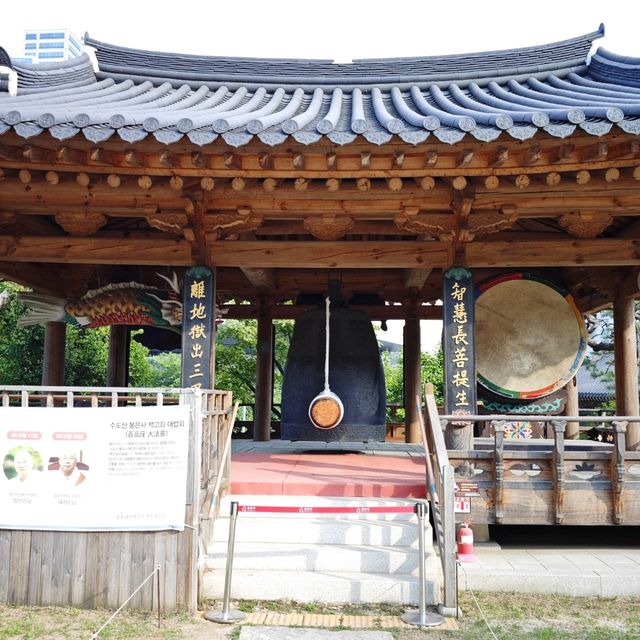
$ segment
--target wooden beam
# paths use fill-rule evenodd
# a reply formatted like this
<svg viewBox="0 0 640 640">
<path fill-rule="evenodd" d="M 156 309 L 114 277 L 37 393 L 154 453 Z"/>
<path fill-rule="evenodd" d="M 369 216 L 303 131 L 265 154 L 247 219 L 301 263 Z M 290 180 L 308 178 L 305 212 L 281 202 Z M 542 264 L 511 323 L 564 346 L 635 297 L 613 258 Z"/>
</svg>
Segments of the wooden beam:
<svg viewBox="0 0 640 640">
<path fill-rule="evenodd" d="M 406 269 L 404 272 L 404 286 L 409 289 L 421 290 L 433 270 L 431 269 Z"/>
<path fill-rule="evenodd" d="M 569 160 L 572 156 L 575 150 L 575 146 L 571 144 L 566 144 L 558 146 L 550 155 L 549 162 L 556 163 L 565 162 Z"/>
<path fill-rule="evenodd" d="M 157 237 L 148 239 L 121 237 L 106 238 L 56 237 L 46 237 L 24 236 L 17 238 L 10 236 L 0 236 L 0 262 L 48 262 L 52 263 L 150 265 L 186 266 L 192 264 L 191 247 L 186 241 L 178 239 L 169 240 Z"/>
<path fill-rule="evenodd" d="M 146 159 L 143 154 L 133 149 L 129 149 L 124 152 L 124 160 L 125 164 L 135 167 L 143 167 L 146 163 Z"/>
<path fill-rule="evenodd" d="M 522 164 L 526 166 L 532 165 L 538 162 L 542 155 L 542 151 L 541 147 L 537 145 L 532 145 L 534 146 L 529 147 L 523 155 Z"/>
<path fill-rule="evenodd" d="M 256 372 L 256 378 L 254 426 L 254 440 L 261 441 L 268 441 L 271 437 L 271 416 L 273 385 L 273 325 L 270 313 L 270 305 L 265 301 L 261 301 L 258 319 Z"/>
<path fill-rule="evenodd" d="M 40 266 L 36 264 L 14 263 L 0 261 L 0 277 L 32 288 L 36 291 L 56 296 L 63 296 L 64 279 L 57 268 L 53 268 L 49 266 Z"/>
<path fill-rule="evenodd" d="M 402 305 L 349 305 L 350 309 L 366 313 L 372 321 L 393 320 L 405 320 L 408 314 L 407 308 Z M 272 306 L 270 312 L 273 319 L 296 319 L 308 311 L 318 309 L 316 305 L 281 304 Z M 256 319 L 259 314 L 259 306 L 252 304 L 230 304 L 221 306 L 221 310 L 225 312 L 224 317 L 228 319 Z M 442 320 L 442 306 L 430 305 L 419 305 L 411 309 L 419 320 Z"/>
<path fill-rule="evenodd" d="M 86 164 L 87 155 L 86 152 L 63 146 L 56 153 L 56 157 L 57 161 L 67 164 L 83 165 Z"/>
<path fill-rule="evenodd" d="M 473 160 L 474 156 L 474 151 L 470 149 L 463 149 L 458 155 L 456 159 L 456 166 L 460 168 L 461 167 L 465 167 L 471 164 Z"/>
<path fill-rule="evenodd" d="M 42 386 L 60 386 L 64 385 L 65 354 L 66 334 L 66 322 L 46 322 L 45 328 L 44 351 L 44 356 L 42 368 Z"/>
<path fill-rule="evenodd" d="M 445 243 L 440 242 L 427 242 L 395 241 L 382 243 L 378 242 L 320 241 L 307 242 L 291 241 L 284 242 L 272 241 L 230 241 L 214 243 L 211 249 L 210 261 L 213 266 L 238 267 L 337 268 L 429 268 L 440 267 L 445 264 L 447 252 Z"/>
<path fill-rule="evenodd" d="M 608 143 L 601 141 L 585 148 L 580 155 L 583 162 L 601 161 L 606 159 L 608 154 Z"/>
<path fill-rule="evenodd" d="M 275 287 L 275 272 L 271 269 L 245 267 L 241 267 L 242 271 L 252 285 L 258 289 L 270 289 Z"/>
<path fill-rule="evenodd" d="M 119 164 L 118 160 L 118 155 L 114 152 L 106 150 L 102 148 L 94 148 L 90 150 L 89 155 L 90 162 L 92 163 L 104 165 L 115 166 Z"/>
<path fill-rule="evenodd" d="M 499 147 L 492 156 L 489 160 L 490 166 L 495 167 L 499 167 L 503 165 L 508 161 L 509 157 L 509 149 L 504 147 Z"/>
<path fill-rule="evenodd" d="M 614 299 L 613 311 L 614 327 L 614 348 L 616 409 L 618 415 L 629 415 L 637 416 L 639 412 L 638 383 L 637 340 L 635 316 L 635 300 L 616 295 Z M 627 428 L 626 439 L 627 450 L 640 450 L 640 423 L 630 423 Z"/>
<path fill-rule="evenodd" d="M 542 266 L 554 267 L 585 266 L 615 266 L 640 265 L 640 241 L 632 239 L 606 238 L 590 239 L 575 239 L 553 239 L 545 241 L 476 241 L 468 244 L 466 250 L 467 265 L 473 267 L 512 267 L 516 268 Z"/>
<path fill-rule="evenodd" d="M 438 152 L 434 151 L 435 150 L 430 150 L 425 153 L 425 167 L 435 167 L 438 162 Z"/>
<path fill-rule="evenodd" d="M 196 151 L 192 151 L 190 157 L 191 164 L 195 167 L 200 168 L 204 168 L 207 166 L 206 157 L 202 152 Z"/>
<path fill-rule="evenodd" d="M 405 320 L 403 335 L 403 362 L 404 392 L 405 426 L 405 442 L 410 443 L 420 443 L 421 437 L 419 419 L 417 411 L 416 397 L 421 397 L 420 363 L 421 357 L 420 334 L 420 321 L 412 315 Z"/>
</svg>

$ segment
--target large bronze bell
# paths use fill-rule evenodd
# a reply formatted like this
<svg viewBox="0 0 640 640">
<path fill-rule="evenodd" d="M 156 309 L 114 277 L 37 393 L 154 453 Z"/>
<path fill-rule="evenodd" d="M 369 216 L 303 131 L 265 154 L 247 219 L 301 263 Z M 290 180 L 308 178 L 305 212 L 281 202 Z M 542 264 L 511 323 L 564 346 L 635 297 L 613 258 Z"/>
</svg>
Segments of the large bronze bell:
<svg viewBox="0 0 640 640">
<path fill-rule="evenodd" d="M 291 440 L 354 441 L 383 441 L 386 433 L 386 393 L 384 375 L 377 340 L 370 320 L 365 313 L 345 308 L 332 308 L 330 319 L 329 379 L 331 390 L 342 402 L 344 413 L 338 425 L 331 428 L 319 428 L 312 423 L 309 414 L 310 406 L 325 386 L 325 309 L 320 309 L 307 312 L 296 321 L 286 364 L 282 395 L 281 438 Z"/>
</svg>

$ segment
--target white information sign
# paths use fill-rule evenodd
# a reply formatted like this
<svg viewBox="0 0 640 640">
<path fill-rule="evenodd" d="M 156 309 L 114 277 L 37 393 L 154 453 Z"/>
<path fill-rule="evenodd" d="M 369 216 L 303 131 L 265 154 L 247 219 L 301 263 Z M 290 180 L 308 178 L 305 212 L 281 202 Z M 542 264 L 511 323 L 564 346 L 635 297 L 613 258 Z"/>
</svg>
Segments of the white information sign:
<svg viewBox="0 0 640 640">
<path fill-rule="evenodd" d="M 0 474 L 0 528 L 82 531 L 184 529 L 184 523 L 189 437 L 189 406 L 167 406 L 163 407 L 90 408 L 0 408 L 0 459 L 3 465 Z"/>
</svg>

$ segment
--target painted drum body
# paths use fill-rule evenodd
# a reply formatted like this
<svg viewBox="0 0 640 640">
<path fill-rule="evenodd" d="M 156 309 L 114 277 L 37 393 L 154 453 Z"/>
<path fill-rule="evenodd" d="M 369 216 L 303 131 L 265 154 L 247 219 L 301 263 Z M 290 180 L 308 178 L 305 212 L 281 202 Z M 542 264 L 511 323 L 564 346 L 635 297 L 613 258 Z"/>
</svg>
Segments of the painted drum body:
<svg viewBox="0 0 640 640">
<path fill-rule="evenodd" d="M 386 397 L 385 380 L 376 337 L 370 320 L 366 314 L 346 308 L 332 308 L 330 320 L 330 389 L 342 402 L 345 413 L 336 428 L 320 429 L 314 426 L 309 417 L 309 408 L 312 402 L 324 389 L 325 335 L 325 310 L 319 309 L 305 313 L 296 322 L 285 369 L 282 398 L 281 438 L 293 440 L 349 441 L 383 441 L 386 433 Z"/>
</svg>

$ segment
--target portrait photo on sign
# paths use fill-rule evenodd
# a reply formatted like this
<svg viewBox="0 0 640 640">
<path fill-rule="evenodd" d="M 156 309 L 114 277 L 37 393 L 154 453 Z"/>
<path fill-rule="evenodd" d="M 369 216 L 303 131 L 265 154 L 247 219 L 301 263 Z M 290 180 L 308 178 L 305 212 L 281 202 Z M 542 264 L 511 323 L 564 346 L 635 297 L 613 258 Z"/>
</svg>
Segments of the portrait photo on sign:
<svg viewBox="0 0 640 640">
<path fill-rule="evenodd" d="M 73 449 L 69 449 L 60 452 L 60 456 L 49 457 L 48 467 L 49 477 L 53 479 L 57 484 L 71 488 L 78 486 L 85 482 L 89 465 L 83 462 L 82 450 Z"/>
<path fill-rule="evenodd" d="M 5 454 L 3 462 L 3 471 L 6 478 L 11 481 L 22 484 L 30 484 L 41 478 L 41 474 L 43 470 L 43 461 L 40 453 L 32 447 L 23 445 L 12 448 Z"/>
</svg>

